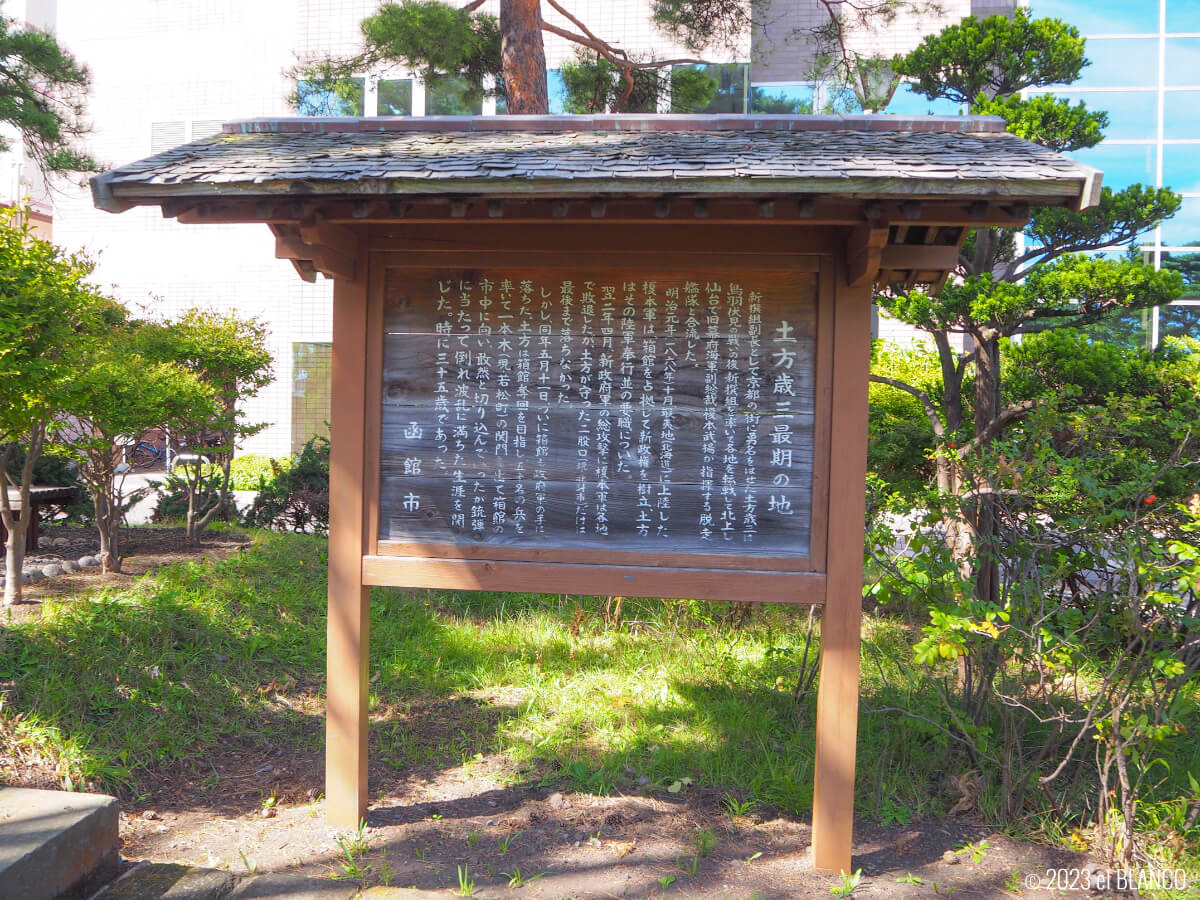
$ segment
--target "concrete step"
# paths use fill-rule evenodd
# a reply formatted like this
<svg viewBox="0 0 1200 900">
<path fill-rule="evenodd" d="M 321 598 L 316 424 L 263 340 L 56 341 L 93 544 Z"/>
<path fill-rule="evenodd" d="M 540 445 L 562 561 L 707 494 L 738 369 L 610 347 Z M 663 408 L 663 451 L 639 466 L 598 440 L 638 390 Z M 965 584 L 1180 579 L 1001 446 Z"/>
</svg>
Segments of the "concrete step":
<svg viewBox="0 0 1200 900">
<path fill-rule="evenodd" d="M 0 787 L 0 900 L 49 900 L 62 897 L 82 897 L 116 875 L 119 864 L 118 847 L 118 801 L 105 795 Z"/>
</svg>

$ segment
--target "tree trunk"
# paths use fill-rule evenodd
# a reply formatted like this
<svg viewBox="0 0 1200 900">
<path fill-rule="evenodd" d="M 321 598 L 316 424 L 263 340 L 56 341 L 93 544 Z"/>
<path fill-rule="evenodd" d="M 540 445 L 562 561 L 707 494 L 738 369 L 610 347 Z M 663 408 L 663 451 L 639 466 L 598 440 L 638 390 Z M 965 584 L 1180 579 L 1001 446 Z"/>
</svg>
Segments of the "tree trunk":
<svg viewBox="0 0 1200 900">
<path fill-rule="evenodd" d="M 545 54 L 542 32 L 540 0 L 500 0 L 500 24 L 502 35 L 502 70 L 508 110 L 509 114 L 549 115 Z"/>
<path fill-rule="evenodd" d="M 102 572 L 120 572 L 120 560 L 118 550 L 118 532 L 120 517 L 110 486 L 110 491 L 93 490 L 93 500 L 96 524 L 100 540 L 100 548 L 99 555 Z"/>
<path fill-rule="evenodd" d="M 185 482 L 187 486 L 187 508 L 185 524 L 186 543 L 190 546 L 194 545 L 196 541 L 196 496 L 199 489 L 199 478 L 194 483 L 190 475 L 185 473 Z M 194 463 L 199 467 L 203 463 Z"/>
<path fill-rule="evenodd" d="M 25 549 L 27 517 L 23 514 L 21 519 L 7 526 L 8 534 L 6 545 L 4 604 L 10 606 L 22 602 L 22 565 Z"/>
<path fill-rule="evenodd" d="M 0 517 L 8 533 L 6 548 L 6 577 L 3 603 L 8 606 L 23 602 L 23 586 L 21 577 L 26 546 L 26 535 L 32 521 L 30 499 L 34 466 L 44 446 L 46 422 L 42 421 L 34 426 L 30 433 L 20 482 L 17 486 L 20 506 L 20 519 L 15 517 L 9 503 L 8 492 L 11 482 L 8 472 L 11 444 L 0 456 Z"/>
<path fill-rule="evenodd" d="M 975 573 L 976 599 L 986 603 L 999 604 L 999 568 L 993 548 L 998 537 L 997 507 L 994 496 L 988 492 L 977 496 L 974 509 L 975 551 L 976 556 Z M 976 362 L 974 431 L 976 438 L 985 433 L 1000 413 L 1000 363 L 998 338 L 988 335 L 976 335 L 975 340 Z"/>
</svg>

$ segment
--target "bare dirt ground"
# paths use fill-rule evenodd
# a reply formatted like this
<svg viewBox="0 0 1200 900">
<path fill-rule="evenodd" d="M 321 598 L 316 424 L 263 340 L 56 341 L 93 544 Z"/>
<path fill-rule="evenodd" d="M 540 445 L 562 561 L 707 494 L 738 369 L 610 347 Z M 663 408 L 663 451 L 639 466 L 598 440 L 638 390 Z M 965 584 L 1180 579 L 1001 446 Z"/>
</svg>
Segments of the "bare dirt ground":
<svg viewBox="0 0 1200 900">
<path fill-rule="evenodd" d="M 213 762 L 209 791 L 193 783 L 166 784 L 121 815 L 125 857 L 227 868 L 235 873 L 284 871 L 430 889 L 457 889 L 462 866 L 479 897 L 607 898 L 656 896 L 758 898 L 828 897 L 841 878 L 812 873 L 808 853 L 812 833 L 807 820 L 759 809 L 749 816 L 731 818 L 722 807 L 722 791 L 649 792 L 594 796 L 536 786 L 527 776 L 518 784 L 503 759 L 489 757 L 449 768 L 415 767 L 400 771 L 376 765 L 371 778 L 372 805 L 362 837 L 370 849 L 348 858 L 346 850 L 357 835 L 325 825 L 321 798 L 323 762 L 318 752 L 280 757 L 262 749 L 233 752 Z M 862 881 L 853 896 L 994 898 L 1020 896 L 1030 899 L 1060 895 L 1028 886 L 1051 870 L 1086 866 L 1083 856 L 1012 840 L 976 823 L 932 821 L 892 829 L 860 820 L 856 828 L 855 867 L 862 867 Z M 971 842 L 984 849 L 982 860 L 954 850 Z M 698 838 L 706 828 L 713 837 L 705 855 L 698 853 Z M 274 796 L 279 802 L 265 815 L 262 799 Z"/>
<path fill-rule="evenodd" d="M 287 872 L 449 892 L 459 889 L 460 866 L 476 897 L 598 898 L 662 896 L 752 898 L 829 897 L 841 878 L 811 872 L 809 821 L 761 807 L 732 818 L 723 803 L 726 791 L 688 787 L 676 795 L 635 782 L 604 797 L 565 790 L 552 771 L 516 771 L 503 756 L 483 756 L 462 764 L 393 767 L 379 749 L 372 753 L 371 806 L 359 849 L 354 832 L 332 830 L 323 820 L 324 759 L 321 750 L 280 750 L 262 736 L 251 734 L 210 754 L 202 766 L 165 770 L 136 798 L 122 803 L 121 828 L 124 858 L 224 868 L 236 873 Z M 886 827 L 865 819 L 856 823 L 854 867 L 863 871 L 854 897 L 1044 898 L 1063 894 L 1037 887 L 1051 870 L 1084 868 L 1087 857 L 1006 837 L 967 817 Z M 89 587 L 124 585 L 166 563 L 233 552 L 246 541 L 239 535 L 207 535 L 201 548 L 186 548 L 181 529 L 132 529 L 125 537 L 125 574 L 76 573 L 29 586 L 29 599 L 68 598 Z M 494 698 L 454 697 L 435 705 L 417 703 L 375 710 L 375 720 L 453 733 L 504 713 Z M 302 711 L 316 747 L 323 727 L 319 685 L 306 685 L 276 699 Z M 86 529 L 48 528 L 45 534 L 71 541 L 52 552 L 74 559 L 93 548 Z M 59 787 L 52 769 L 28 765 L 8 781 L 38 787 Z M 40 602 L 20 607 L 17 618 L 40 615 Z M 972 844 L 982 852 L 957 851 Z"/>
</svg>

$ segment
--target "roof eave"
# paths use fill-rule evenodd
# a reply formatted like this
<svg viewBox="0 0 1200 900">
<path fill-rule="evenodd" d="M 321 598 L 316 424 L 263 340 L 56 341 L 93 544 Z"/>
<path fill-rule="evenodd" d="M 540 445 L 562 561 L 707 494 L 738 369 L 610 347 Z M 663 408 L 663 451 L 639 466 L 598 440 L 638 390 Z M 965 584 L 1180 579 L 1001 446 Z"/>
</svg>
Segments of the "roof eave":
<svg viewBox="0 0 1200 900">
<path fill-rule="evenodd" d="M 496 180 L 433 178 L 416 180 L 374 179 L 316 181 L 286 179 L 248 183 L 224 182 L 191 182 L 172 184 L 123 183 L 109 172 L 91 179 L 94 205 L 109 212 L 119 212 L 135 205 L 154 205 L 171 200 L 199 198 L 245 199 L 292 197 L 310 199 L 326 196 L 406 197 L 455 194 L 497 199 L 585 196 L 622 196 L 681 193 L 731 197 L 809 194 L 837 195 L 849 198 L 934 198 L 1002 197 L 1038 205 L 1059 205 L 1081 210 L 1095 205 L 1099 200 L 1102 172 L 1085 166 L 1082 178 L 1073 179 L 1023 179 L 821 178 L 783 179 L 778 178 L 664 179 L 544 179 Z"/>
</svg>

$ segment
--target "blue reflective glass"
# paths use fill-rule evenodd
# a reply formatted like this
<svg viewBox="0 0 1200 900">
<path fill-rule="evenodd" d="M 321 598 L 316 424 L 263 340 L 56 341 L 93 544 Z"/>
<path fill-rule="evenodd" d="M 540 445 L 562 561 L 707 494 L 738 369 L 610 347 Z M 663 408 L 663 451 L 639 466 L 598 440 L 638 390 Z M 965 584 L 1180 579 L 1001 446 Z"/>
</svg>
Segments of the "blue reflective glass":
<svg viewBox="0 0 1200 900">
<path fill-rule="evenodd" d="M 1185 290 L 1180 299 L 1200 300 L 1200 250 L 1193 253 L 1177 253 L 1163 252 L 1162 257 L 1161 268 L 1178 272 L 1182 275 L 1185 285 Z"/>
<path fill-rule="evenodd" d="M 1157 4 L 1127 0 L 1032 0 L 1030 7 L 1035 17 L 1042 18 L 1048 17 L 1057 18 L 1078 28 L 1083 35 L 1111 33 L 1131 34 L 1136 33 L 1158 33 L 1158 13 Z"/>
<path fill-rule="evenodd" d="M 1166 32 L 1183 32 L 1200 33 L 1200 2 L 1196 0 L 1167 0 L 1166 9 Z"/>
<path fill-rule="evenodd" d="M 1124 140 L 1154 140 L 1157 132 L 1156 94 L 1152 92 L 1133 91 L 1129 92 L 1103 92 L 1055 91 L 1055 95 L 1066 98 L 1074 102 L 1083 101 L 1089 110 L 1106 112 L 1109 119 L 1109 125 L 1105 132 L 1105 138 Z"/>
<path fill-rule="evenodd" d="M 1160 308 L 1159 327 L 1160 340 L 1167 337 L 1189 337 L 1195 339 L 1200 339 L 1200 305 L 1188 304 L 1177 304 Z"/>
<path fill-rule="evenodd" d="M 1165 41 L 1165 85 L 1170 86 L 1200 86 L 1200 38 L 1172 38 Z"/>
<path fill-rule="evenodd" d="M 757 114 L 809 114 L 813 112 L 815 89 L 811 84 L 792 84 L 790 85 L 754 85 L 751 89 L 751 112 Z"/>
<path fill-rule="evenodd" d="M 886 110 L 888 114 L 911 116 L 928 115 L 959 115 L 962 111 L 960 104 L 944 99 L 931 100 L 920 94 L 914 92 L 912 84 L 905 82 L 898 87 Z"/>
<path fill-rule="evenodd" d="M 1200 193 L 1200 144 L 1184 145 L 1176 145 L 1166 144 L 1163 149 L 1163 184 L 1177 192 Z"/>
<path fill-rule="evenodd" d="M 547 70 L 547 84 L 549 104 L 549 112 L 556 115 L 564 113 L 564 105 L 566 97 L 565 83 L 559 70 Z"/>
<path fill-rule="evenodd" d="M 1104 171 L 1103 185 L 1117 190 L 1135 183 L 1153 185 L 1155 181 L 1155 153 L 1153 145 L 1110 145 L 1102 144 L 1094 148 L 1076 152 L 1071 155 L 1082 163 Z"/>
<path fill-rule="evenodd" d="M 1164 94 L 1164 139 L 1200 139 L 1200 91 L 1169 91 Z"/>
<path fill-rule="evenodd" d="M 1122 39 L 1087 40 L 1086 55 L 1092 64 L 1083 69 L 1080 78 L 1072 83 L 1072 87 L 1147 87 L 1156 86 L 1158 81 L 1157 38 Z"/>
<path fill-rule="evenodd" d="M 1165 246 L 1186 246 L 1191 245 L 1200 240 L 1200 198 L 1184 198 L 1179 211 L 1170 219 L 1163 222 L 1161 227 L 1162 231 L 1161 244 Z"/>
<path fill-rule="evenodd" d="M 1085 327 L 1084 331 L 1092 341 L 1102 341 L 1132 348 L 1150 349 L 1152 309 L 1142 309 L 1111 316 Z"/>
<path fill-rule="evenodd" d="M 300 81 L 297 85 L 297 113 L 301 116 L 364 116 L 365 78 L 355 78 L 349 80 L 346 84 L 332 90 L 323 90 L 312 82 Z"/>
</svg>

